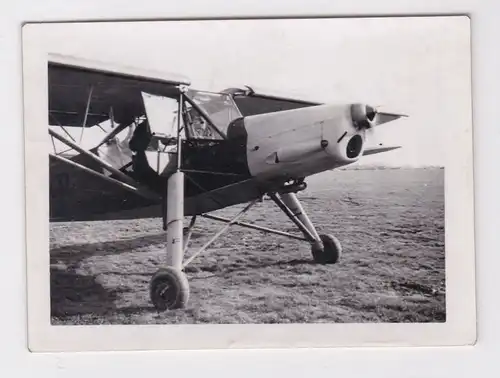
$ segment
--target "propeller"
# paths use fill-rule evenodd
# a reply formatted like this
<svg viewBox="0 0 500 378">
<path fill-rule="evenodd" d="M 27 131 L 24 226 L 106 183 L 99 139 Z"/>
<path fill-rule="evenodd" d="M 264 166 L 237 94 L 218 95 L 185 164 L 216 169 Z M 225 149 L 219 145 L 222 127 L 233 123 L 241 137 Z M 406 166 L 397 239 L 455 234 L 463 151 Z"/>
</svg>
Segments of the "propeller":
<svg viewBox="0 0 500 378">
<path fill-rule="evenodd" d="M 370 105 L 366 105 L 357 103 L 351 105 L 351 117 L 353 122 L 353 126 L 359 131 L 372 129 L 375 125 L 375 121 L 378 113 L 376 109 Z"/>
<path fill-rule="evenodd" d="M 351 105 L 351 116 L 354 128 L 359 131 L 365 131 L 368 135 L 374 133 L 374 127 L 397 119 L 403 117 L 407 117 L 406 115 L 400 114 L 382 112 L 378 111 L 375 107 L 368 105 L 357 103 Z"/>
</svg>

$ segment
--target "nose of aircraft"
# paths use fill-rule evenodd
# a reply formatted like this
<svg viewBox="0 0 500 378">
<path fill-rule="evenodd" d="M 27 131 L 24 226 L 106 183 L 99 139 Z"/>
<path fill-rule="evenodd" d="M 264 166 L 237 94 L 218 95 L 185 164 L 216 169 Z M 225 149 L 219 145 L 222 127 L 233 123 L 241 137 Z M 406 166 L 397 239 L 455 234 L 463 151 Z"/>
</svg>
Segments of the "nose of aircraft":
<svg viewBox="0 0 500 378">
<path fill-rule="evenodd" d="M 373 107 L 369 105 L 356 103 L 351 105 L 351 115 L 353 126 L 359 130 L 368 129 L 372 127 L 375 121 L 377 114 L 377 110 Z"/>
<path fill-rule="evenodd" d="M 352 163 L 359 159 L 363 152 L 367 133 L 376 125 L 378 117 L 378 113 L 374 106 L 362 103 L 353 103 L 345 106 L 342 116 L 329 123 L 325 123 L 323 130 L 323 137 L 328 141 L 328 145 L 325 149 L 326 153 L 331 156 L 334 163 L 340 165 Z"/>
</svg>

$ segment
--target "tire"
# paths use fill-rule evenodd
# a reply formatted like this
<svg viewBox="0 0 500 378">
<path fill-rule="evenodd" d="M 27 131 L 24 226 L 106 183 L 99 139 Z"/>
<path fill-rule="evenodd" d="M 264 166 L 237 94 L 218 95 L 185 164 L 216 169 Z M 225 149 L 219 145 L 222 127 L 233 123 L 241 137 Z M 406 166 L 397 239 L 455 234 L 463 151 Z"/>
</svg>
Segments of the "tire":
<svg viewBox="0 0 500 378">
<path fill-rule="evenodd" d="M 313 247 L 312 252 L 313 258 L 316 263 L 323 264 L 333 264 L 337 263 L 340 259 L 342 253 L 342 249 L 341 244 L 337 238 L 332 235 L 326 234 L 321 234 L 320 238 L 322 242 L 322 248 Z"/>
<path fill-rule="evenodd" d="M 157 310 L 161 312 L 185 307 L 189 299 L 189 284 L 186 275 L 182 271 L 170 267 L 166 267 L 159 270 L 154 274 L 150 282 L 150 297 L 153 304 Z"/>
</svg>

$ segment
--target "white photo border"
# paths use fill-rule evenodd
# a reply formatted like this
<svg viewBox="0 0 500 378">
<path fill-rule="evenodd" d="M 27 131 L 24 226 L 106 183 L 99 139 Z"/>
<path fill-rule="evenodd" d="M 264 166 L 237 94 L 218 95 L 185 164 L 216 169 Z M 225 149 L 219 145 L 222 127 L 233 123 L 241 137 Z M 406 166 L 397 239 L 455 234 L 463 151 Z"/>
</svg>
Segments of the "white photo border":
<svg viewBox="0 0 500 378">
<path fill-rule="evenodd" d="M 445 176 L 446 323 L 410 323 L 316 324 L 168 325 L 52 326 L 50 318 L 49 235 L 48 207 L 49 189 L 49 168 L 47 150 L 47 53 L 43 45 L 43 28 L 38 24 L 26 24 L 22 30 L 25 152 L 27 291 L 28 305 L 28 348 L 34 352 L 146 350 L 187 349 L 296 348 L 362 347 L 385 346 L 434 346 L 473 345 L 476 340 L 474 208 L 473 151 L 472 98 L 471 69 L 464 73 L 469 78 L 470 88 L 468 102 L 471 108 L 461 124 L 446 125 L 449 139 Z M 470 29 L 470 19 L 465 16 L 454 16 L 457 22 Z"/>
</svg>

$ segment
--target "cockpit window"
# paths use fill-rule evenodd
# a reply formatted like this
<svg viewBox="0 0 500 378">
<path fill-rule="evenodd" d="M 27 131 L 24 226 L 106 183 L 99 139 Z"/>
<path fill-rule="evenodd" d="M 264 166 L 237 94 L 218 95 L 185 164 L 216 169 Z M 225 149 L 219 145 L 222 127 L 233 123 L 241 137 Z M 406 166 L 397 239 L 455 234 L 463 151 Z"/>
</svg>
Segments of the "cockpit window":
<svg viewBox="0 0 500 378">
<path fill-rule="evenodd" d="M 215 125 L 222 133 L 227 134 L 227 129 L 230 122 L 237 118 L 241 118 L 241 114 L 231 96 L 228 94 L 194 90 L 190 89 L 187 94 L 210 118 Z M 191 130 L 193 137 L 215 139 L 221 139 L 216 131 L 211 129 L 206 120 L 193 108 L 189 104 L 185 103 L 187 109 L 192 122 Z"/>
</svg>

